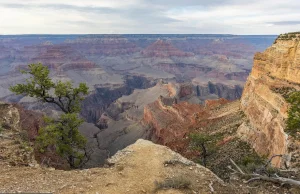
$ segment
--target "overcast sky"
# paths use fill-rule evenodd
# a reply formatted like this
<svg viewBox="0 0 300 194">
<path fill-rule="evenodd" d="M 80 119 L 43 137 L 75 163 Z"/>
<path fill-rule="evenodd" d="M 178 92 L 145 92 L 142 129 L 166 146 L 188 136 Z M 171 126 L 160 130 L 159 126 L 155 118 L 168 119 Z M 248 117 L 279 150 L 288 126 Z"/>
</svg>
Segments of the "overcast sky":
<svg viewBox="0 0 300 194">
<path fill-rule="evenodd" d="M 300 31 L 300 0 L 0 0 L 0 34 L 96 34 L 109 33 L 130 34 L 145 33 L 149 34 L 154 33 L 169 33 L 173 34 L 180 33 L 202 34 L 206 33 L 221 34 L 277 34 L 294 31 Z"/>
</svg>

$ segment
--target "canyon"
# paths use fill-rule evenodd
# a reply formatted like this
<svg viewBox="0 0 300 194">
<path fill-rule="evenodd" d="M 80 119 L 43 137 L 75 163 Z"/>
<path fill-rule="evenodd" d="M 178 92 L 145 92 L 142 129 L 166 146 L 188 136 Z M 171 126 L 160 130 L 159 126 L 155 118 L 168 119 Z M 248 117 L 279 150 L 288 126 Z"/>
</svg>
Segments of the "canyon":
<svg viewBox="0 0 300 194">
<path fill-rule="evenodd" d="M 94 167 L 104 163 L 107 158 L 140 138 L 149 139 L 167 145 L 171 145 L 173 141 L 165 140 L 164 136 L 170 135 L 170 139 L 175 138 L 181 138 L 186 136 L 185 127 L 198 122 L 194 118 L 186 119 L 193 116 L 195 112 L 207 112 L 203 107 L 207 99 L 214 99 L 223 98 L 229 100 L 235 100 L 241 97 L 244 84 L 252 66 L 252 57 L 255 52 L 263 50 L 274 41 L 275 36 L 246 36 L 224 35 L 26 35 L 22 36 L 0 36 L 1 57 L 0 66 L 0 99 L 7 102 L 18 103 L 27 109 L 37 111 L 41 114 L 56 115 L 58 110 L 56 107 L 42 104 L 34 99 L 22 96 L 16 96 L 10 93 L 9 86 L 19 83 L 24 82 L 27 77 L 19 73 L 18 69 L 23 69 L 30 63 L 42 63 L 50 68 L 52 80 L 72 81 L 74 85 L 84 82 L 89 86 L 90 92 L 83 103 L 81 115 L 87 122 L 79 129 L 88 139 L 88 143 L 95 151 L 91 161 L 87 166 Z M 170 127 L 159 129 L 161 125 L 166 125 L 166 121 L 171 122 L 178 121 L 177 129 Z M 160 118 L 165 118 L 161 124 Z"/>
<path fill-rule="evenodd" d="M 230 159 L 240 164 L 245 157 L 258 156 L 269 158 L 275 155 L 283 155 L 272 159 L 271 164 L 282 169 L 297 171 L 300 160 L 300 143 L 285 131 L 285 123 L 289 106 L 287 98 L 292 91 L 300 91 L 299 43 L 300 33 L 292 33 L 278 36 L 270 47 L 264 50 L 265 44 L 272 40 L 271 36 L 256 37 L 204 35 L 186 37 L 168 35 L 118 35 L 71 37 L 67 40 L 58 37 L 31 45 L 26 42 L 19 42 L 13 39 L 2 40 L 2 60 L 7 62 L 2 64 L 3 68 L 0 77 L 1 100 L 7 103 L 0 103 L 0 122 L 4 128 L 0 150 L 1 156 L 0 164 L 5 167 L 0 177 L 5 182 L 0 187 L 6 191 L 11 191 L 12 187 L 25 191 L 53 191 L 66 193 L 100 190 L 107 193 L 119 192 L 144 193 L 186 193 L 179 189 L 170 189 L 164 192 L 154 190 L 158 181 L 184 175 L 190 177 L 191 189 L 210 194 L 212 184 L 218 193 L 247 193 L 251 192 L 256 193 L 263 189 L 265 193 L 275 193 L 274 187 L 263 185 L 256 187 L 247 187 L 243 181 L 231 178 Z M 71 80 L 75 85 L 81 82 L 87 83 L 91 90 L 83 103 L 81 115 L 87 121 L 80 127 L 80 131 L 87 139 L 87 146 L 93 149 L 90 161 L 85 165 L 86 170 L 65 171 L 39 167 L 47 158 L 47 165 L 60 169 L 66 169 L 65 165 L 56 154 L 42 155 L 28 148 L 33 145 L 39 129 L 43 125 L 42 114 L 56 115 L 57 111 L 56 107 L 44 105 L 30 98 L 11 94 L 8 89 L 10 85 L 24 81 L 27 77 L 18 73 L 17 68 L 25 68 L 26 63 L 21 60 L 31 63 L 41 62 L 51 69 L 51 78 L 55 80 Z M 199 161 L 199 152 L 192 149 L 190 135 L 195 133 L 208 135 L 213 137 L 217 148 L 214 154 L 208 156 L 207 169 L 191 161 Z M 42 188 L 31 184 L 30 189 L 19 187 L 10 180 L 12 171 L 26 173 L 18 185 L 26 185 L 25 182 L 32 182 L 31 175 L 38 175 L 40 181 L 58 176 L 67 177 L 67 184 L 52 183 Z M 249 65 L 251 53 L 254 55 L 253 67 Z M 137 187 L 137 179 L 148 179 Z M 25 140 L 21 134 L 26 134 L 27 144 L 21 143 Z M 101 174 L 106 178 L 95 178 L 95 174 Z M 286 192 L 286 188 L 280 188 L 280 192 Z M 18 103 L 13 106 L 7 102 Z M 201 185 L 198 180 L 207 183 Z M 125 181 L 129 185 L 121 186 Z"/>
<path fill-rule="evenodd" d="M 131 94 L 134 90 L 152 87 L 161 79 L 168 81 L 183 83 L 188 82 L 193 84 L 196 96 L 198 96 L 202 103 L 207 99 L 223 97 L 231 100 L 240 98 L 244 84 L 252 66 L 252 57 L 255 52 L 263 50 L 274 41 L 275 36 L 246 36 L 224 35 L 25 35 L 21 36 L 0 36 L 0 99 L 9 102 L 18 102 L 30 109 L 39 109 L 40 105 L 32 106 L 32 99 L 12 96 L 8 89 L 11 85 L 25 81 L 25 77 L 19 74 L 19 70 L 31 63 L 41 63 L 48 66 L 51 70 L 51 77 L 56 80 L 72 81 L 75 85 L 81 82 L 87 83 L 91 90 L 91 94 L 85 102 L 82 114 L 88 122 L 96 123 L 100 116 L 109 105 L 123 95 Z"/>
<path fill-rule="evenodd" d="M 189 134 L 194 133 L 202 133 L 217 136 L 217 145 L 222 145 L 221 149 L 227 154 L 219 157 L 227 158 L 229 156 L 233 158 L 246 150 L 239 150 L 240 145 L 238 142 L 242 141 L 246 142 L 261 156 L 269 158 L 276 155 L 280 155 L 283 157 L 277 157 L 272 160 L 273 166 L 285 169 L 297 169 L 299 165 L 299 150 L 300 146 L 299 141 L 285 132 L 287 113 L 289 106 L 287 99 L 291 92 L 300 91 L 299 78 L 299 42 L 300 32 L 294 36 L 294 34 L 287 34 L 288 38 L 282 38 L 283 34 L 277 38 L 273 45 L 268 48 L 263 52 L 256 53 L 254 57 L 254 65 L 244 87 L 243 93 L 240 101 L 229 101 L 224 99 L 214 100 L 206 100 L 204 105 L 193 105 L 187 102 L 177 103 L 164 103 L 165 99 L 161 98 L 145 107 L 144 121 L 152 126 L 153 141 L 163 144 L 189 158 L 194 158 L 195 154 L 189 151 Z M 234 153 L 234 155 L 225 151 L 227 149 Z M 216 163 L 213 157 L 212 162 Z"/>
</svg>

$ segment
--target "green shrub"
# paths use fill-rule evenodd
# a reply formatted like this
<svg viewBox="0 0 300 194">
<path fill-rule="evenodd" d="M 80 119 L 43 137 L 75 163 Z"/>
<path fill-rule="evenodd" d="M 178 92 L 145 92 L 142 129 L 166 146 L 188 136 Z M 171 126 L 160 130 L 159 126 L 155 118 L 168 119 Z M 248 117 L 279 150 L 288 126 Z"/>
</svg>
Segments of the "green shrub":
<svg viewBox="0 0 300 194">
<path fill-rule="evenodd" d="M 263 164 L 265 160 L 264 159 L 263 157 L 260 157 L 256 155 L 248 155 L 242 158 L 240 163 L 242 164 L 240 165 L 246 166 L 250 164 L 253 164 L 258 165 Z"/>
</svg>

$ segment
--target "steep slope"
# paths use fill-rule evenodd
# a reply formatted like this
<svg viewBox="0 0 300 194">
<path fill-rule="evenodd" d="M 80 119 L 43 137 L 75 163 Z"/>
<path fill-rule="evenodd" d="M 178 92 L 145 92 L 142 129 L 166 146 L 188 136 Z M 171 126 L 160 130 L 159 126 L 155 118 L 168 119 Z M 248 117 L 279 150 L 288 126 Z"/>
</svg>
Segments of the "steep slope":
<svg viewBox="0 0 300 194">
<path fill-rule="evenodd" d="M 252 144 L 254 148 L 259 154 L 269 156 L 280 154 L 286 155 L 281 161 L 280 157 L 273 160 L 273 164 L 277 166 L 289 165 L 290 161 L 296 165 L 299 161 L 299 145 L 295 144 L 293 140 L 284 132 L 285 124 L 285 120 L 287 117 L 288 104 L 285 99 L 291 91 L 300 90 L 299 84 L 300 82 L 300 54 L 299 41 L 300 33 L 297 34 L 288 34 L 279 36 L 272 46 L 262 53 L 257 53 L 254 58 L 254 66 L 245 86 L 241 100 L 241 107 L 248 119 L 248 122 L 244 122 L 239 129 L 239 135 L 245 140 Z"/>
<path fill-rule="evenodd" d="M 21 127 L 27 127 L 29 132 L 32 119 L 28 118 L 32 115 L 28 114 L 27 122 L 26 126 L 21 124 L 24 122 L 24 114 L 20 113 L 21 112 L 17 108 L 10 104 L 0 102 L 0 163 L 4 161 L 9 164 L 14 166 L 15 165 L 30 165 L 28 164 L 34 165 L 36 162 L 34 158 L 33 150 L 28 140 L 30 135 Z"/>
<path fill-rule="evenodd" d="M 97 154 L 97 161 L 96 166 L 104 162 L 107 157 L 115 153 L 119 150 L 133 143 L 140 138 L 144 138 L 148 139 L 152 132 L 150 124 L 151 123 L 143 122 L 145 107 L 151 104 L 159 98 L 175 98 L 169 102 L 174 101 L 176 97 L 178 102 L 183 99 L 193 101 L 196 105 L 200 101 L 194 95 L 193 88 L 186 84 L 163 83 L 163 81 L 159 81 L 155 86 L 147 89 L 136 89 L 131 95 L 124 95 L 111 104 L 103 113 L 99 118 L 96 125 L 101 129 L 95 130 L 90 126 L 83 126 L 81 129 L 82 132 L 87 134 L 93 145 L 96 137 L 98 149 L 99 147 L 102 152 Z M 165 115 L 166 121 L 169 115 Z M 191 108 L 194 105 L 190 105 Z"/>
<path fill-rule="evenodd" d="M 144 108 L 144 122 L 149 125 L 153 127 L 153 132 L 152 139 L 156 142 L 166 145 L 170 146 L 175 141 L 179 139 L 181 140 L 186 137 L 190 127 L 195 123 L 196 113 L 197 113 L 203 110 L 201 105 L 192 104 L 185 102 L 181 102 L 177 103 L 177 99 L 161 97 L 159 99 L 152 103 L 148 105 Z"/>
</svg>

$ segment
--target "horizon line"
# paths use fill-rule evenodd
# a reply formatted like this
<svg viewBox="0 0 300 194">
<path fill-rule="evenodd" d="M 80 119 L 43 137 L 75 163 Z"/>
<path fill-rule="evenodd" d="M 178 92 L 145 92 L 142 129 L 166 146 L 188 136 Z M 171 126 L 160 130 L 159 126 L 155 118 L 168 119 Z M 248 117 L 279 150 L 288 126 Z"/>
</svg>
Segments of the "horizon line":
<svg viewBox="0 0 300 194">
<path fill-rule="evenodd" d="M 34 34 L 26 33 L 22 33 L 20 34 L 0 34 L 0 36 L 17 36 L 36 35 L 217 35 L 236 36 L 277 36 L 280 34 L 229 34 L 211 33 L 172 33 L 123 33 L 125 34 L 119 33 L 98 33 L 100 34 L 90 33 L 77 34 L 67 33 L 63 34 L 57 33 L 50 34 L 44 33 L 36 33 L 38 34 L 32 33 Z"/>
</svg>

